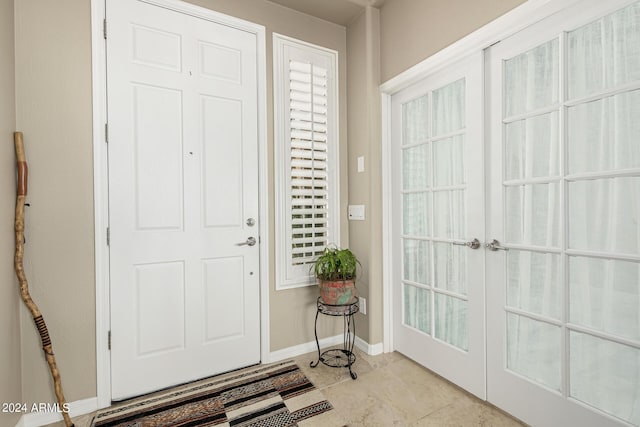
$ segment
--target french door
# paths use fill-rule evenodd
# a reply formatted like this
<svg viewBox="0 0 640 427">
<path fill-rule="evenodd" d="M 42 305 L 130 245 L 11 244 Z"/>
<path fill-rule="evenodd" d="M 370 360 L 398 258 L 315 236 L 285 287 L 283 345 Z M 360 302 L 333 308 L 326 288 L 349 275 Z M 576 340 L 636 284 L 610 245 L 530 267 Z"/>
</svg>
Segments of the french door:
<svg viewBox="0 0 640 427">
<path fill-rule="evenodd" d="M 486 70 L 486 79 L 475 80 L 466 60 L 428 76 L 392 97 L 392 205 L 393 334 L 394 348 L 531 425 L 552 426 L 640 425 L 640 2 L 625 0 L 582 0 L 485 50 L 479 69 Z M 445 100 L 447 121 L 457 124 L 441 137 L 438 107 Z M 440 90 L 464 86 L 464 95 L 441 97 Z M 441 143 L 452 137 L 463 140 L 446 151 Z M 481 245 L 474 251 L 472 239 L 477 237 Z"/>
<path fill-rule="evenodd" d="M 393 122 L 400 125 L 393 127 L 393 137 L 398 146 L 394 153 L 395 174 L 393 204 L 396 217 L 402 220 L 394 222 L 394 270 L 399 272 L 394 285 L 394 344 L 396 349 L 480 397 L 485 398 L 484 281 L 484 254 L 480 241 L 484 235 L 482 117 L 482 55 L 476 54 L 395 95 L 392 102 Z"/>
<path fill-rule="evenodd" d="M 584 1 L 573 7 L 523 31 L 489 49 L 490 91 L 490 160 L 488 218 L 488 239 L 498 241 L 487 254 L 488 371 L 488 400 L 534 425 L 559 425 L 602 426 L 624 422 L 640 425 L 640 3 Z"/>
</svg>

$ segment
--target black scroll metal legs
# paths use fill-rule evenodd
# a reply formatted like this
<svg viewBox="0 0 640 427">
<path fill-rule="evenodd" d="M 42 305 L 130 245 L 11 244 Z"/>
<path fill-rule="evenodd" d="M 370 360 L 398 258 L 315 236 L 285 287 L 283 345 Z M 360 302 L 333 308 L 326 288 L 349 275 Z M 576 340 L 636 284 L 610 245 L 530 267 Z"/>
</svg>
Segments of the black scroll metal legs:
<svg viewBox="0 0 640 427">
<path fill-rule="evenodd" d="M 312 360 L 310 363 L 310 368 L 314 368 L 319 364 L 321 359 L 320 348 L 317 332 L 317 325 L 318 317 L 320 313 L 320 310 L 317 310 L 315 318 L 314 328 L 315 340 L 317 345 L 318 355 L 318 360 L 314 363 Z"/>
<path fill-rule="evenodd" d="M 347 359 L 347 364 L 350 375 L 353 380 L 357 379 L 357 374 L 352 371 L 352 366 L 355 361 L 355 355 L 353 351 L 355 342 L 355 316 L 351 314 L 344 314 L 344 338 L 343 351 Z"/>
<path fill-rule="evenodd" d="M 314 331 L 318 352 L 318 361 L 314 361 L 310 362 L 310 367 L 315 368 L 321 362 L 327 366 L 337 368 L 348 368 L 351 378 L 355 380 L 358 375 L 352 371 L 352 366 L 355 361 L 356 357 L 353 351 L 355 342 L 355 314 L 359 311 L 358 300 L 350 304 L 338 305 L 330 305 L 325 303 L 318 297 L 317 304 L 317 310 L 315 320 Z M 317 332 L 317 323 L 319 314 L 343 318 L 343 340 L 342 347 L 331 349 L 321 352 Z"/>
</svg>

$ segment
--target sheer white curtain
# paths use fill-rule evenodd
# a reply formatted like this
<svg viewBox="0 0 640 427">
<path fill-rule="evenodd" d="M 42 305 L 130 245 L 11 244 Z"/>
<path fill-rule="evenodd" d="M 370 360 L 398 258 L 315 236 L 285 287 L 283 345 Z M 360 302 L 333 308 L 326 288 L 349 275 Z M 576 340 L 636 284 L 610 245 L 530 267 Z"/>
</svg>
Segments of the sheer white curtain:
<svg viewBox="0 0 640 427">
<path fill-rule="evenodd" d="M 449 239 L 466 239 L 466 219 L 465 198 L 466 200 L 464 154 L 466 118 L 466 79 L 461 79 L 433 91 L 433 115 L 432 144 L 434 163 L 434 237 Z M 462 299 L 436 292 L 434 296 L 435 322 L 434 326 L 435 337 L 464 350 L 468 349 L 468 335 L 467 302 Z M 434 286 L 438 289 L 443 289 L 466 296 L 466 248 L 446 243 L 434 242 Z"/>
<path fill-rule="evenodd" d="M 402 280 L 409 283 L 403 283 L 403 322 L 407 325 L 429 334 L 431 333 L 431 306 L 430 291 L 426 288 L 431 285 L 431 262 L 430 243 L 427 239 L 431 236 L 431 194 L 430 190 L 432 173 L 429 134 L 430 115 L 429 110 L 429 95 L 424 95 L 403 105 L 402 161 L 403 219 L 403 273 Z"/>
<path fill-rule="evenodd" d="M 569 183 L 569 247 L 611 254 L 613 259 L 600 259 L 589 257 L 569 257 L 570 322 L 640 343 L 640 263 L 615 259 L 617 254 L 640 255 L 640 177 L 637 171 L 640 165 L 640 90 L 633 90 L 633 83 L 640 82 L 640 2 L 614 13 L 568 34 L 568 93 L 570 101 L 603 93 L 591 102 L 580 102 L 568 109 L 568 174 L 605 173 L 601 176 Z M 640 352 L 638 348 L 572 331 L 570 339 L 570 373 L 571 395 L 635 424 L 640 424 Z M 623 170 L 630 171 L 629 176 L 615 177 L 605 174 Z M 619 94 L 606 94 L 617 89 Z"/>
<path fill-rule="evenodd" d="M 567 34 L 567 76 L 559 76 L 560 48 L 558 38 L 505 62 L 505 161 L 506 239 L 511 243 L 536 247 L 531 250 L 510 250 L 507 256 L 508 284 L 507 293 L 508 305 L 550 320 L 546 322 L 514 314 L 508 314 L 508 367 L 553 389 L 561 390 L 561 328 L 553 324 L 563 320 L 565 286 L 569 286 L 568 323 L 598 331 L 592 334 L 570 330 L 569 335 L 569 395 L 632 423 L 640 424 L 640 304 L 640 263 L 623 257 L 640 255 L 640 62 L 640 1 Z M 562 255 L 545 252 L 544 248 L 561 249 L 560 220 L 568 228 L 566 248 L 594 253 L 567 256 L 568 284 L 560 273 Z M 562 133 L 559 124 L 559 79 L 564 77 L 567 90 L 566 133 Z M 561 219 L 560 174 L 565 171 L 567 211 Z M 566 143 L 566 167 L 560 165 L 560 151 Z M 559 134 L 567 140 L 559 144 Z"/>
<path fill-rule="evenodd" d="M 536 250 L 510 250 L 507 254 L 507 304 L 516 309 L 556 321 L 562 318 L 562 285 L 560 274 L 560 254 L 544 251 L 548 249 L 558 250 L 560 246 L 560 176 L 559 112 L 552 109 L 559 102 L 559 40 L 554 39 L 507 61 L 505 65 L 505 162 L 506 242 L 522 245 Z M 561 329 L 556 325 L 511 313 L 507 319 L 507 367 L 553 389 L 561 390 Z"/>
<path fill-rule="evenodd" d="M 465 135 L 465 79 L 460 79 L 403 105 L 403 235 L 403 278 L 406 282 L 403 287 L 404 297 L 404 320 L 406 324 L 422 331 L 463 349 L 467 349 L 468 329 L 465 300 L 438 293 L 438 288 L 466 295 L 466 255 L 464 250 L 449 243 L 434 242 L 430 239 L 462 239 L 466 237 L 464 153 Z M 435 320 L 431 325 L 432 313 Z"/>
</svg>

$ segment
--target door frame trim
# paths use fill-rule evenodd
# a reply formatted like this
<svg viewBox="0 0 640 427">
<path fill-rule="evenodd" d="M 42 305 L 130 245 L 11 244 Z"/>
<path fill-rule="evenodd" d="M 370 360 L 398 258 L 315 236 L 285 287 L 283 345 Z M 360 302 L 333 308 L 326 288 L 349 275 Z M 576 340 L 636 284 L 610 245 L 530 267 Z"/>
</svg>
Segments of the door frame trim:
<svg viewBox="0 0 640 427">
<path fill-rule="evenodd" d="M 92 104 L 94 203 L 94 221 L 96 340 L 96 387 L 98 409 L 111 406 L 111 372 L 110 351 L 108 347 L 108 335 L 110 327 L 110 302 L 109 251 L 107 243 L 107 228 L 109 224 L 108 183 L 108 157 L 106 137 L 107 110 L 106 77 L 106 43 L 103 33 L 103 23 L 105 19 L 106 0 L 91 0 L 92 90 L 93 99 Z M 260 267 L 260 354 L 262 362 L 269 359 L 270 338 L 269 329 L 269 247 L 267 123 L 266 56 L 266 30 L 264 26 L 247 21 L 177 0 L 139 0 L 144 2 L 236 28 L 255 35 L 257 43 L 257 59 L 258 131 L 259 203 L 260 225 L 259 235 Z"/>
</svg>

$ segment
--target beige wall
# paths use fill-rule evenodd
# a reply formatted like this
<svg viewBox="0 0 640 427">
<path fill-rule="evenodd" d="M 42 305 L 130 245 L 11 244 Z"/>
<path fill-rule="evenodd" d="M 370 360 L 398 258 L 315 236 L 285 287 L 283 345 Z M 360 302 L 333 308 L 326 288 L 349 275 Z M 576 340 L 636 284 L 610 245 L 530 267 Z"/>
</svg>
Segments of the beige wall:
<svg viewBox="0 0 640 427">
<path fill-rule="evenodd" d="M 437 0 L 386 0 L 381 9 L 381 81 L 383 82 L 393 77 L 512 9 L 527 0 Z"/>
<path fill-rule="evenodd" d="M 49 329 L 67 400 L 72 401 L 96 396 L 95 339 L 92 162 L 90 8 L 87 0 L 63 0 L 52 2 L 33 0 L 15 1 L 17 129 L 23 132 L 30 177 L 28 201 L 32 206 L 26 210 L 26 231 L 25 268 L 33 299 L 39 305 Z M 28 404 L 53 401 L 52 382 L 42 351 L 39 337 L 29 313 L 23 308 L 21 319 L 23 400 Z"/>
<path fill-rule="evenodd" d="M 17 128 L 24 132 L 31 177 L 30 183 L 25 266 L 34 298 L 39 305 L 48 324 L 68 402 L 96 396 L 94 241 L 93 236 L 93 168 L 92 163 L 90 5 L 89 0 L 60 0 L 52 2 L 21 0 L 15 2 Z M 339 51 L 341 198 L 345 218 L 341 244 L 348 245 L 348 225 L 346 221 L 347 186 L 346 33 L 345 28 L 295 12 L 263 0 L 190 0 L 196 4 L 264 25 L 267 29 L 267 56 L 269 188 L 273 189 L 272 62 L 272 31 L 331 48 Z M 271 351 L 312 341 L 317 289 L 313 287 L 276 292 L 273 266 L 270 281 Z M 43 360 L 38 336 L 27 313 L 22 311 L 22 366 L 23 402 L 54 402 L 48 370 Z M 269 206 L 270 250 L 272 266 L 274 259 L 274 208 L 272 197 Z M 323 318 L 320 336 L 332 335 L 339 331 L 337 323 Z M 13 190 L 9 189 L 8 200 L 13 198 Z"/>
<path fill-rule="evenodd" d="M 381 254 L 381 203 L 380 190 L 381 185 L 380 128 L 379 65 L 380 39 L 379 10 L 369 6 L 362 14 L 347 27 L 348 91 L 349 187 L 349 204 L 365 204 L 365 221 L 350 221 L 350 247 L 362 264 L 363 272 L 357 280 L 358 293 L 367 299 L 367 315 L 358 314 L 357 322 L 357 335 L 370 344 L 382 343 L 382 277 Z M 364 157 L 365 169 L 362 173 L 357 171 L 357 157 Z"/>
<path fill-rule="evenodd" d="M 12 133 L 15 129 L 14 30 L 13 21 L 14 11 L 13 0 L 0 0 L 0 201 L 0 273 L 0 362 L 0 402 L 20 402 L 22 396 L 20 372 L 20 362 L 19 307 L 21 303 L 13 270 L 14 236 L 13 232 L 15 188 L 15 165 Z M 18 416 L 0 412 L 0 425 L 12 426 L 16 424 Z"/>
</svg>

